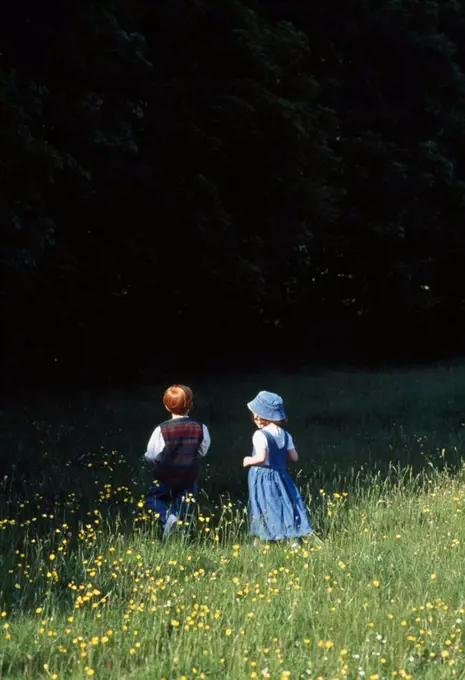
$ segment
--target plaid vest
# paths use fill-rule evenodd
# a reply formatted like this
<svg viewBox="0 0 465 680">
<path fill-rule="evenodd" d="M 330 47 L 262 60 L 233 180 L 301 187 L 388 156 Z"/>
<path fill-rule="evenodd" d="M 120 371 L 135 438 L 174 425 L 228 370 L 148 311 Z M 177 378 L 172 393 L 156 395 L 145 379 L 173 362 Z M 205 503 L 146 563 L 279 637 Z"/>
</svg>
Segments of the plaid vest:
<svg viewBox="0 0 465 680">
<path fill-rule="evenodd" d="M 187 487 L 196 481 L 199 473 L 199 447 L 203 440 L 203 428 L 201 424 L 186 416 L 182 418 L 174 418 L 164 422 L 160 426 L 161 431 L 165 444 L 164 448 L 155 464 L 155 476 L 157 480 L 175 488 Z"/>
</svg>

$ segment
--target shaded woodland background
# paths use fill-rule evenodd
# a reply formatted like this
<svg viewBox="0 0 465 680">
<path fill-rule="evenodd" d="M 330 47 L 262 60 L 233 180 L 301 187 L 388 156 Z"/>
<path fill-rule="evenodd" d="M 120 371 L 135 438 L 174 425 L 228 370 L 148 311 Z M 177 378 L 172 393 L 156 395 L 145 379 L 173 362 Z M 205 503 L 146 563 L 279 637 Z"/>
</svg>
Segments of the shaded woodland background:
<svg viewBox="0 0 465 680">
<path fill-rule="evenodd" d="M 4 386 L 121 384 L 152 381 L 170 370 L 232 370 L 262 362 L 274 368 L 328 361 L 364 362 L 419 361 L 462 353 L 465 303 L 465 3 L 453 0 L 156 0 L 44 1 L 17 0 L 0 8 L 0 201 Z"/>
</svg>

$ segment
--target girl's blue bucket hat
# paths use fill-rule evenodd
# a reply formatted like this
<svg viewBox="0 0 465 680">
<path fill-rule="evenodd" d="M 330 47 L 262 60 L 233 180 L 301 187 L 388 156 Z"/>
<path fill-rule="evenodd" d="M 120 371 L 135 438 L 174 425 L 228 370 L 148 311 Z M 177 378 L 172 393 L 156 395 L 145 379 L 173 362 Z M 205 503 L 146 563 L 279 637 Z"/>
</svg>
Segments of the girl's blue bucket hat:
<svg viewBox="0 0 465 680">
<path fill-rule="evenodd" d="M 283 400 L 279 395 L 266 391 L 260 391 L 254 400 L 253 400 L 246 405 L 253 413 L 266 420 L 275 421 L 281 421 L 286 419 Z"/>
</svg>

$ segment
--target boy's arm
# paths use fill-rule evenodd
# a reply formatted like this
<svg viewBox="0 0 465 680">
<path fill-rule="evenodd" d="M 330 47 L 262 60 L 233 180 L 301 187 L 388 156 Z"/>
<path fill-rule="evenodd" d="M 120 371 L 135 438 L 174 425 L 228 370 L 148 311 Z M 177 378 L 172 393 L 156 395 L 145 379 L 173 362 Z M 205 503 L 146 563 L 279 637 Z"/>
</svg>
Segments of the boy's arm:
<svg viewBox="0 0 465 680">
<path fill-rule="evenodd" d="M 211 443 L 211 438 L 208 429 L 205 425 L 202 425 L 203 431 L 203 439 L 199 447 L 199 453 L 202 457 L 206 455 L 210 447 Z"/>
<path fill-rule="evenodd" d="M 163 450 L 165 446 L 164 439 L 159 425 L 154 431 L 149 441 L 144 457 L 147 461 L 156 462 L 160 454 Z"/>
</svg>

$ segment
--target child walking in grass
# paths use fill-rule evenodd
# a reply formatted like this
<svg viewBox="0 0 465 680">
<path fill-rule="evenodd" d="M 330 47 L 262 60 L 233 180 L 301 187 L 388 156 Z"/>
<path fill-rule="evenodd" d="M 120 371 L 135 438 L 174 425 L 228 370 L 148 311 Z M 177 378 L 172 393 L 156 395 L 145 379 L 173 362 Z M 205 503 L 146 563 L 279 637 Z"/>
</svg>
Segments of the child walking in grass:
<svg viewBox="0 0 465 680">
<path fill-rule="evenodd" d="M 297 539 L 312 532 L 310 521 L 303 501 L 287 470 L 287 462 L 297 462 L 298 456 L 291 435 L 283 429 L 286 418 L 283 401 L 279 395 L 262 390 L 247 406 L 252 413 L 253 421 L 258 429 L 253 436 L 253 454 L 243 459 L 243 466 L 250 468 L 248 474 L 249 501 L 248 506 L 250 534 L 266 541 L 276 541 L 282 539 Z"/>
<path fill-rule="evenodd" d="M 154 464 L 154 482 L 146 499 L 145 508 L 159 517 L 163 530 L 163 537 L 166 537 L 175 524 L 179 522 L 185 523 L 190 518 L 193 502 L 197 494 L 197 482 L 201 458 L 207 454 L 211 442 L 209 432 L 206 426 L 190 418 L 189 414 L 193 406 L 193 392 L 188 386 L 175 384 L 169 387 L 164 393 L 163 403 L 172 418 L 157 426 L 150 439 L 144 458 Z"/>
</svg>

